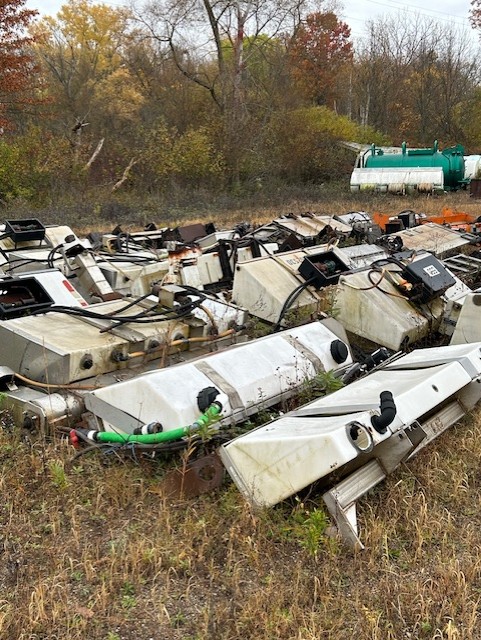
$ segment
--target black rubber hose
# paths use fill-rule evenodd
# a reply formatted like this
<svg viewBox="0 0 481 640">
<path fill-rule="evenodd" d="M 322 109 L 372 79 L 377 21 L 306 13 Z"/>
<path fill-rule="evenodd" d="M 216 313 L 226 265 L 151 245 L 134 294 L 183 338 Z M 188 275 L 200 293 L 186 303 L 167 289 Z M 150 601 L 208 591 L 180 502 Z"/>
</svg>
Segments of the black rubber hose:
<svg viewBox="0 0 481 640">
<path fill-rule="evenodd" d="M 315 277 L 312 278 L 302 283 L 291 292 L 285 301 L 280 313 L 279 317 L 273 329 L 273 333 L 280 331 L 282 327 L 282 322 L 286 314 L 289 309 L 293 304 L 297 298 L 301 295 L 304 290 L 314 282 Z"/>
<path fill-rule="evenodd" d="M 59 244 L 53 248 L 51 250 L 48 255 L 47 260 L 47 264 L 49 268 L 55 268 L 55 266 L 53 262 L 54 261 L 54 257 L 57 252 L 59 252 L 60 248 L 63 247 L 63 243 Z"/>
<path fill-rule="evenodd" d="M 378 433 L 383 434 L 386 432 L 387 428 L 393 421 L 397 413 L 397 409 L 391 391 L 383 391 L 380 395 L 380 415 L 371 417 L 371 424 Z"/>
<path fill-rule="evenodd" d="M 132 323 L 145 324 L 153 323 L 162 320 L 167 320 L 184 317 L 189 314 L 205 300 L 205 296 L 199 295 L 199 299 L 178 307 L 174 307 L 161 312 L 154 312 L 150 309 L 146 309 L 140 313 L 133 316 L 123 316 L 108 314 L 108 315 L 97 313 L 90 311 L 86 308 L 68 307 L 57 305 L 50 307 L 48 310 L 42 309 L 32 311 L 32 315 L 39 315 L 49 312 L 62 313 L 73 316 L 77 316 L 94 319 L 115 321 L 122 324 Z"/>
</svg>

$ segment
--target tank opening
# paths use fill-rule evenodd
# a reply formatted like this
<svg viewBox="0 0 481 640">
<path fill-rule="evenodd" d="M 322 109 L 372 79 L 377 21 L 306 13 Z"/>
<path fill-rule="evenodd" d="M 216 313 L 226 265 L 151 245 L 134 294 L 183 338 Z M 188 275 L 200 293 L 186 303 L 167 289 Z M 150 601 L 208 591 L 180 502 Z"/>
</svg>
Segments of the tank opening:
<svg viewBox="0 0 481 640">
<path fill-rule="evenodd" d="M 373 442 L 371 434 L 365 426 L 360 423 L 355 421 L 347 425 L 347 434 L 349 439 L 356 449 L 363 453 L 370 452 L 373 448 Z"/>
</svg>

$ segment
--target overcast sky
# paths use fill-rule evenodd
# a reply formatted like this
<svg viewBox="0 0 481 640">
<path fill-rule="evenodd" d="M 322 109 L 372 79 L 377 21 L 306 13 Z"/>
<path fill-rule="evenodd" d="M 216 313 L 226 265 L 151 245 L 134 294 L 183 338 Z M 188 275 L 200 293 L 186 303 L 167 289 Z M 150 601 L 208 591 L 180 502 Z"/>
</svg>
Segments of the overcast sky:
<svg viewBox="0 0 481 640">
<path fill-rule="evenodd" d="M 470 27 L 468 18 L 470 6 L 470 0 L 410 0 L 406 2 L 402 0 L 345 0 L 343 15 L 345 21 L 350 25 L 353 37 L 362 37 L 364 26 L 367 20 L 388 14 L 395 14 L 401 11 L 416 13 L 444 22 L 457 25 L 468 30 L 474 34 Z"/>
<path fill-rule="evenodd" d="M 353 39 L 362 38 L 364 31 L 364 26 L 367 20 L 379 17 L 388 14 L 395 14 L 401 11 L 417 13 L 444 22 L 466 28 L 474 40 L 478 37 L 470 28 L 468 17 L 469 16 L 470 0 L 410 0 L 406 2 L 402 0 L 344 0 L 343 4 L 344 8 L 342 15 L 351 28 Z M 27 7 L 38 10 L 42 14 L 56 14 L 65 0 L 27 0 Z M 114 6 L 119 6 L 123 5 L 123 0 L 113 0 L 105 3 Z M 103 0 L 94 0 L 99 3 Z"/>
</svg>

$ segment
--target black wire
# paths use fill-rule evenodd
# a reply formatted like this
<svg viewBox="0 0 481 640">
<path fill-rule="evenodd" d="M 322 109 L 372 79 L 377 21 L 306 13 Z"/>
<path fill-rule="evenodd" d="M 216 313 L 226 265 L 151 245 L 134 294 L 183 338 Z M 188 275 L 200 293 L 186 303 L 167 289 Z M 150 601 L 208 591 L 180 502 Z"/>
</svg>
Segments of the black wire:
<svg viewBox="0 0 481 640">
<path fill-rule="evenodd" d="M 114 263 L 116 262 L 125 263 L 129 262 L 134 263 L 144 263 L 158 262 L 157 258 L 154 254 L 152 257 L 146 256 L 136 256 L 131 253 L 131 257 L 127 256 L 117 256 L 107 257 L 106 254 L 94 254 L 98 262 Z"/>
<path fill-rule="evenodd" d="M 371 263 L 371 267 L 380 266 L 384 264 L 386 264 L 393 263 L 397 265 L 403 270 L 405 269 L 407 265 L 400 260 L 392 256 L 390 256 L 386 258 L 381 258 Z M 414 249 L 411 253 L 411 258 L 415 253 Z"/>
<path fill-rule="evenodd" d="M 63 248 L 63 242 L 52 249 L 49 253 L 47 259 L 47 264 L 49 268 L 55 268 L 55 265 L 53 264 L 53 260 L 55 253 L 57 253 L 62 246 Z"/>
<path fill-rule="evenodd" d="M 44 260 L 34 259 L 19 259 L 15 260 L 10 260 L 9 265 L 6 269 L 5 267 L 5 272 L 10 272 L 14 270 L 15 269 L 20 268 L 29 264 L 36 263 L 42 263 L 46 262 Z M 20 264 L 14 264 L 14 262 L 18 263 Z"/>
<path fill-rule="evenodd" d="M 148 293 L 143 295 L 128 303 L 128 304 L 112 313 L 119 313 L 124 311 L 141 302 L 153 294 L 150 292 Z"/>
<path fill-rule="evenodd" d="M 68 307 L 60 305 L 52 306 L 47 311 L 41 309 L 32 311 L 31 315 L 37 315 L 49 312 L 53 312 L 99 320 L 113 320 L 121 324 L 131 323 L 148 324 L 157 322 L 162 318 L 167 319 L 180 318 L 191 313 L 196 308 L 202 304 L 206 297 L 197 291 L 198 300 L 163 311 L 159 313 L 157 312 L 152 313 L 152 309 L 146 309 L 134 316 L 117 316 L 118 311 L 110 315 L 93 312 L 88 309 L 79 307 Z M 143 317 L 151 312 L 152 314 L 149 318 Z M 128 307 L 133 305 L 129 303 Z"/>
<path fill-rule="evenodd" d="M 287 311 L 304 290 L 314 282 L 317 277 L 314 276 L 307 281 L 302 283 L 291 292 L 284 303 L 279 316 L 278 320 L 273 329 L 273 332 L 277 332 L 282 328 L 281 324 Z"/>
</svg>

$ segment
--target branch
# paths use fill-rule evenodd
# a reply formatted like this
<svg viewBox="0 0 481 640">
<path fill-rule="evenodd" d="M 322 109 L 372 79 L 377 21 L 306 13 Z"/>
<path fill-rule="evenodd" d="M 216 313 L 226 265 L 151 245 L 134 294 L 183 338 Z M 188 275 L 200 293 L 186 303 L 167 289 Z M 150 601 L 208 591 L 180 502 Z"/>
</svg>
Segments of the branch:
<svg viewBox="0 0 481 640">
<path fill-rule="evenodd" d="M 138 159 L 132 158 L 127 166 L 124 171 L 120 180 L 116 182 L 113 186 L 111 191 L 113 192 L 120 188 L 123 184 L 128 178 L 131 170 L 134 165 L 138 163 Z"/>
<path fill-rule="evenodd" d="M 84 168 L 85 171 L 88 171 L 95 160 L 99 154 L 103 146 L 105 138 L 101 138 L 94 152 L 86 164 Z"/>
</svg>

